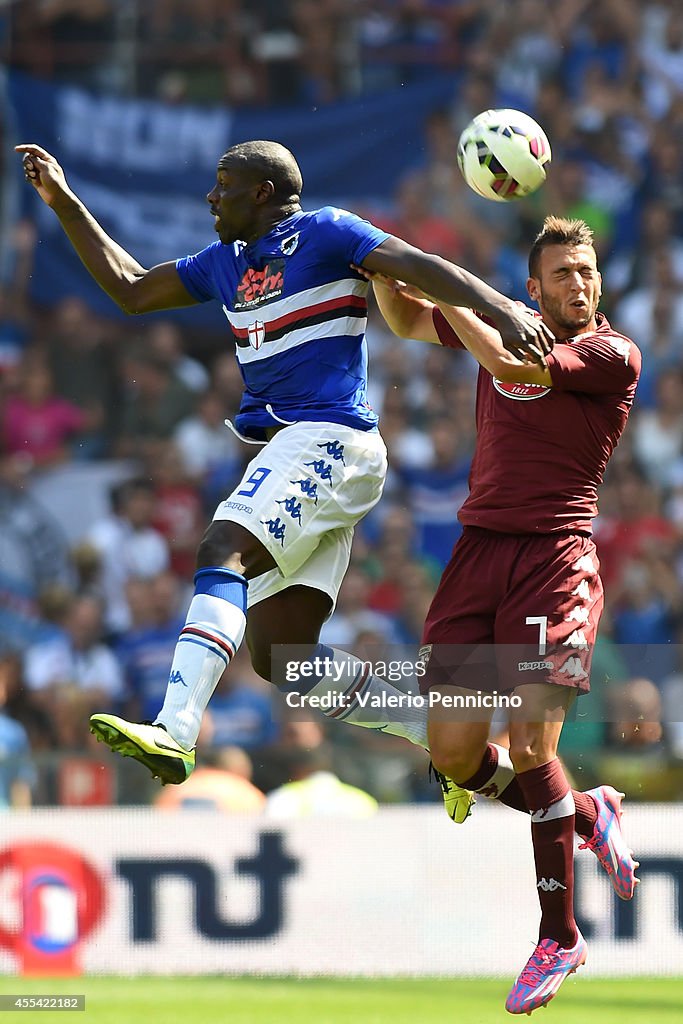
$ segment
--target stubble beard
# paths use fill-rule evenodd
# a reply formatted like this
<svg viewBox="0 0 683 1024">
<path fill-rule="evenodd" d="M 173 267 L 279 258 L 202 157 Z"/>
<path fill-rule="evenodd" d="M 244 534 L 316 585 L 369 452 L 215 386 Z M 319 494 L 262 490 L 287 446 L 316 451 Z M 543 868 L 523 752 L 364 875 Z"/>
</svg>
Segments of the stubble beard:
<svg viewBox="0 0 683 1024">
<path fill-rule="evenodd" d="M 576 319 L 569 319 L 563 314 L 560 303 L 553 299 L 546 296 L 541 288 L 540 302 L 545 313 L 547 313 L 557 326 L 571 334 L 581 330 L 589 324 L 595 315 L 597 307 L 597 303 L 592 303 L 587 310 Z"/>
</svg>

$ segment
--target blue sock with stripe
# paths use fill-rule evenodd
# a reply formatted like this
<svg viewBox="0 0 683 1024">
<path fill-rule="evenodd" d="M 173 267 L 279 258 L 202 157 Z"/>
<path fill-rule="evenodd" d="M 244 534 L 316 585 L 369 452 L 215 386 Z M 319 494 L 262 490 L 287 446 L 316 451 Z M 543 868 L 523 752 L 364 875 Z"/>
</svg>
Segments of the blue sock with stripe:
<svg viewBox="0 0 683 1024">
<path fill-rule="evenodd" d="M 185 625 L 181 632 L 176 646 L 163 707 L 156 720 L 182 746 L 189 750 L 196 745 L 203 714 L 216 686 L 243 638 L 246 626 L 247 580 L 241 574 L 225 568 L 213 567 L 198 570 L 194 577 L 195 591 L 188 612 Z"/>
</svg>

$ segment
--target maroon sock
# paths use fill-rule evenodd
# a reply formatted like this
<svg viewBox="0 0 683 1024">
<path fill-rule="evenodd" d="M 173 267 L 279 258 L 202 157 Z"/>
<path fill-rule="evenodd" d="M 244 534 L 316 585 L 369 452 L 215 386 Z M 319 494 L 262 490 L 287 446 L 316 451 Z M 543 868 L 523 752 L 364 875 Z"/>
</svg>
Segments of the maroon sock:
<svg viewBox="0 0 683 1024">
<path fill-rule="evenodd" d="M 495 745 L 488 743 L 478 770 L 468 779 L 457 783 L 463 787 L 474 791 L 488 798 L 496 799 L 501 803 L 515 810 L 528 813 L 529 808 L 517 776 L 513 777 L 502 791 L 495 786 L 489 789 L 487 785 L 494 778 L 498 765 L 498 752 Z M 597 819 L 597 809 L 594 799 L 587 794 L 572 789 L 575 805 L 575 830 L 583 838 L 590 838 L 593 834 Z"/>
<path fill-rule="evenodd" d="M 517 776 L 515 776 L 506 788 L 501 792 L 497 798 L 501 803 L 514 809 L 528 813 L 529 810 Z"/>
<path fill-rule="evenodd" d="M 598 818 L 598 812 L 595 800 L 587 793 L 572 790 L 576 809 L 575 824 L 576 833 L 585 839 L 592 837 Z"/>
<path fill-rule="evenodd" d="M 541 907 L 541 920 L 538 939 L 552 939 L 564 948 L 571 948 L 577 942 L 577 932 L 573 909 L 574 874 L 573 869 L 573 843 L 575 816 L 571 791 L 559 759 L 555 758 L 550 762 L 519 774 L 517 778 L 532 815 L 532 837 L 539 899 Z"/>
<path fill-rule="evenodd" d="M 464 788 L 479 792 L 493 777 L 498 765 L 498 753 L 495 747 L 490 743 L 488 743 L 480 765 L 476 772 L 468 779 L 457 784 Z"/>
<path fill-rule="evenodd" d="M 571 790 L 575 804 L 575 829 L 578 835 L 584 838 L 590 838 L 593 834 L 598 814 L 596 804 L 592 797 L 585 793 Z M 529 809 L 517 776 L 515 777 L 503 791 L 496 797 L 501 803 L 514 809 L 528 813 Z"/>
</svg>

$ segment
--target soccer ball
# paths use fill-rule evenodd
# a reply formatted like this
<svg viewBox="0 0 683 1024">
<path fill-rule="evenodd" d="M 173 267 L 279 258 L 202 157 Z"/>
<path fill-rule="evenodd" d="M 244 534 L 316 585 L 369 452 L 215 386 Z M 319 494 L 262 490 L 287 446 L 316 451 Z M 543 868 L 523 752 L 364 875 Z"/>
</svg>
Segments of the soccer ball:
<svg viewBox="0 0 683 1024">
<path fill-rule="evenodd" d="M 463 131 L 458 142 L 457 157 L 460 169 L 467 184 L 481 197 L 499 202 L 520 198 L 535 192 L 546 179 L 546 165 L 551 161 L 551 150 L 547 137 L 541 128 L 528 114 L 512 109 L 486 110 L 474 118 Z"/>
</svg>

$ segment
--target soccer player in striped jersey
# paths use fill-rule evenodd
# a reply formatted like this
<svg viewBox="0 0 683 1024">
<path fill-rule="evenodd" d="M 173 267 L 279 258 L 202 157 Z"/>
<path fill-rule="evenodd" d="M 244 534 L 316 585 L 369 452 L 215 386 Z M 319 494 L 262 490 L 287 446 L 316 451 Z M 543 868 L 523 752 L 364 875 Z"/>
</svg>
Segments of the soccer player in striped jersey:
<svg viewBox="0 0 683 1024">
<path fill-rule="evenodd" d="M 165 782 L 181 783 L 194 768 L 194 751 L 203 712 L 217 683 L 245 634 L 255 668 L 265 679 L 273 679 L 272 644 L 296 644 L 316 655 L 317 675 L 298 681 L 297 691 L 338 697 L 328 713 L 349 723 L 372 725 L 426 746 L 425 714 L 407 707 L 394 709 L 391 721 L 369 723 L 352 698 L 359 694 L 401 693 L 344 653 L 318 646 L 320 628 L 333 607 L 348 562 L 354 525 L 379 501 L 386 471 L 386 451 L 366 396 L 366 280 L 351 264 L 406 280 L 447 303 L 477 308 L 492 318 L 512 351 L 523 351 L 541 362 L 552 347 L 552 335 L 544 325 L 474 276 L 435 255 L 426 254 L 348 212 L 329 207 L 306 213 L 301 208 L 302 175 L 293 154 L 275 142 L 246 142 L 232 147 L 219 159 L 215 183 L 206 197 L 219 239 L 199 253 L 146 269 L 109 237 L 69 187 L 58 161 L 38 145 L 20 145 L 26 179 L 54 212 L 89 273 L 125 312 L 137 314 L 217 300 L 222 305 L 244 381 L 244 395 L 232 429 L 258 450 L 243 477 L 219 507 L 199 547 L 193 599 L 175 651 L 165 701 L 155 723 L 132 723 L 108 714 L 94 715 L 90 728 L 114 749 L 136 758 Z M 469 795 L 462 792 L 462 817 L 469 807 Z"/>
</svg>

